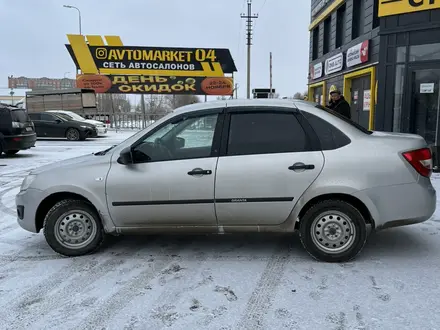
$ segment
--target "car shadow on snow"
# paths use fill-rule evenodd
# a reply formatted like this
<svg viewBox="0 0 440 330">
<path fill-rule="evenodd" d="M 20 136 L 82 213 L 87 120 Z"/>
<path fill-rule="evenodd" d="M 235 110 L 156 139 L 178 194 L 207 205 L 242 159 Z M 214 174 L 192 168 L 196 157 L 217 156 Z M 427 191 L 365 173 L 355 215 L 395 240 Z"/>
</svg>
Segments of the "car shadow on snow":
<svg viewBox="0 0 440 330">
<path fill-rule="evenodd" d="M 298 234 L 290 235 L 260 234 L 232 234 L 228 235 L 150 235 L 141 236 L 137 235 L 108 236 L 105 243 L 95 255 L 149 259 L 171 258 L 189 260 L 197 260 L 203 258 L 229 261 L 233 260 L 240 261 L 267 261 L 275 256 L 287 257 L 293 261 L 314 262 L 302 246 Z M 440 247 L 438 240 L 433 240 L 429 233 L 421 231 L 420 224 L 416 226 L 391 229 L 371 234 L 362 252 L 352 262 L 387 261 L 403 258 L 408 261 L 429 256 L 436 256 Z M 21 250 L 18 259 L 45 260 L 63 258 L 51 250 L 44 240 L 44 235 L 31 235 L 27 241 L 14 242 L 15 250 Z"/>
</svg>

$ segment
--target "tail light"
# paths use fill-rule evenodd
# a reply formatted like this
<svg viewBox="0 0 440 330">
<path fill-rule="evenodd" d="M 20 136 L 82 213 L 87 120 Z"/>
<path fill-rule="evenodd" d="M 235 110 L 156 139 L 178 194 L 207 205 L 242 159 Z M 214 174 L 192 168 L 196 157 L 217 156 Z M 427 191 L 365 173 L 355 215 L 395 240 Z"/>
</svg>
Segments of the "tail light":
<svg viewBox="0 0 440 330">
<path fill-rule="evenodd" d="M 409 151 L 402 154 L 404 158 L 408 161 L 419 174 L 425 177 L 430 177 L 432 173 L 432 169 L 433 165 L 431 150 L 428 148 L 423 148 L 417 150 Z"/>
</svg>

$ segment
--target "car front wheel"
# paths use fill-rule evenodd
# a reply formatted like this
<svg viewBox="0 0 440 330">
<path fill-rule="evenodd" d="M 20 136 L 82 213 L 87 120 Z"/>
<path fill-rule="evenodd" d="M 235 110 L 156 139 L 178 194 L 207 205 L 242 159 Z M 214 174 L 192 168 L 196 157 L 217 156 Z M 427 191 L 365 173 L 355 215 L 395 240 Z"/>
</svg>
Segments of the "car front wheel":
<svg viewBox="0 0 440 330">
<path fill-rule="evenodd" d="M 66 136 L 67 140 L 74 141 L 79 141 L 81 137 L 80 133 L 77 129 L 71 128 L 69 128 L 66 133 Z"/>
<path fill-rule="evenodd" d="M 87 202 L 80 200 L 63 200 L 54 205 L 47 214 L 44 221 L 44 234 L 47 242 L 54 251 L 62 255 L 71 257 L 89 254 L 94 252 L 102 245 L 105 235 L 103 227 L 99 216 L 95 209 Z"/>
<path fill-rule="evenodd" d="M 338 200 L 325 200 L 314 205 L 306 212 L 300 221 L 300 233 L 301 241 L 304 247 L 311 256 L 318 260 L 328 262 L 346 262 L 356 257 L 363 248 L 367 238 L 367 228 L 365 220 L 361 213 L 352 205 L 344 201 Z"/>
</svg>

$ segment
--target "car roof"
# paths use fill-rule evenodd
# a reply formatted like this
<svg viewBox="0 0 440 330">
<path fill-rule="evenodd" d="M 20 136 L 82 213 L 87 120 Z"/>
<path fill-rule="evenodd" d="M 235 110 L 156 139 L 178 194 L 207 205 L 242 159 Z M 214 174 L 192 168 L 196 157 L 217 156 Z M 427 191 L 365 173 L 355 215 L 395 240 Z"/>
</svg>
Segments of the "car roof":
<svg viewBox="0 0 440 330">
<path fill-rule="evenodd" d="M 272 106 L 283 107 L 287 107 L 292 108 L 292 110 L 296 109 L 294 102 L 296 100 L 276 99 L 230 99 L 228 100 L 221 100 L 204 102 L 196 103 L 188 105 L 175 109 L 174 112 L 176 114 L 181 114 L 189 112 L 198 111 L 217 108 L 244 107 L 255 107 L 259 106 L 263 107 Z"/>
</svg>

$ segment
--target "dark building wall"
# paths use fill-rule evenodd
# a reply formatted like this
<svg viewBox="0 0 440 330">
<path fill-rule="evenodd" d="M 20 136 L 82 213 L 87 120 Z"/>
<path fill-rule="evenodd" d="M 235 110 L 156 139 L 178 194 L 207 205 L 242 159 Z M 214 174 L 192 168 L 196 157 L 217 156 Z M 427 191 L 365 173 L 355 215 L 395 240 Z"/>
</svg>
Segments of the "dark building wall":
<svg viewBox="0 0 440 330">
<path fill-rule="evenodd" d="M 336 49 L 336 35 L 337 9 L 330 14 L 331 20 L 331 32 L 329 53 L 323 55 L 324 27 L 324 21 L 319 23 L 319 45 L 318 58 L 312 61 L 313 47 L 313 30 L 310 31 L 310 45 L 309 58 L 310 66 L 323 61 L 323 66 L 326 59 L 344 51 L 344 57 L 347 49 L 365 40 L 370 39 L 370 46 L 369 62 L 362 65 L 379 61 L 379 28 L 373 28 L 373 20 L 376 0 L 345 0 L 346 9 L 345 20 L 345 38 L 341 47 Z M 359 1 L 365 1 L 363 13 L 363 29 L 364 33 L 358 37 L 354 39 L 352 35 L 353 11 L 353 6 Z M 309 83 L 315 83 L 323 80 L 327 80 L 327 85 L 335 84 L 338 88 L 342 89 L 344 72 L 348 71 L 345 64 L 342 71 L 336 73 L 328 76 L 323 75 L 323 77 L 313 80 L 309 79 Z M 312 11 L 320 1 L 318 0 L 312 0 Z M 350 67 L 349 71 L 353 71 L 357 67 Z M 331 1 L 325 6 L 327 7 L 331 5 L 333 1 Z M 324 7 L 321 12 L 325 10 Z"/>
<path fill-rule="evenodd" d="M 395 103 L 395 93 L 396 67 L 397 63 L 396 52 L 397 47 L 423 44 L 440 43 L 440 9 L 426 11 L 390 16 L 381 18 L 380 29 L 381 41 L 380 68 L 378 71 L 378 81 L 379 85 L 378 94 L 378 100 L 375 121 L 375 129 L 380 130 L 392 131 Z M 401 130 L 408 131 L 409 122 L 403 124 Z M 403 111 L 402 117 L 409 119 L 409 114 Z M 405 88 L 407 88 L 408 80 L 408 75 L 406 76 Z M 407 99 L 404 97 L 403 103 Z"/>
</svg>

